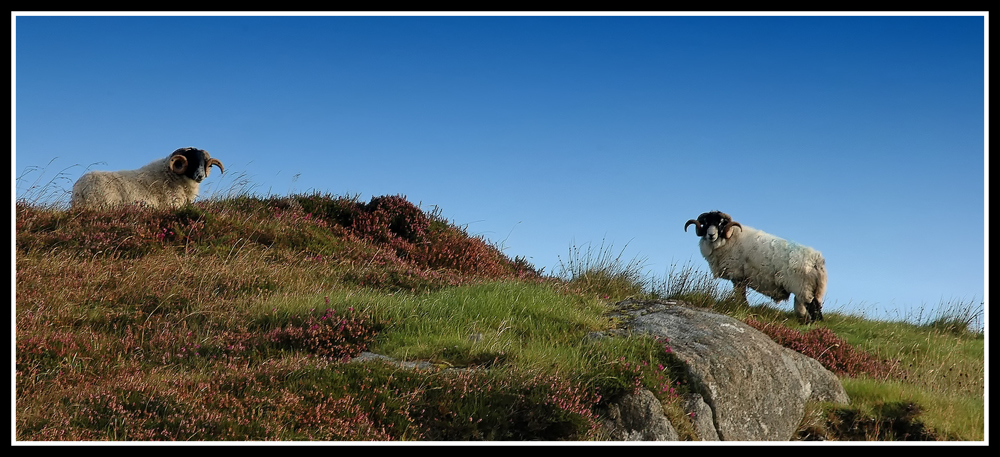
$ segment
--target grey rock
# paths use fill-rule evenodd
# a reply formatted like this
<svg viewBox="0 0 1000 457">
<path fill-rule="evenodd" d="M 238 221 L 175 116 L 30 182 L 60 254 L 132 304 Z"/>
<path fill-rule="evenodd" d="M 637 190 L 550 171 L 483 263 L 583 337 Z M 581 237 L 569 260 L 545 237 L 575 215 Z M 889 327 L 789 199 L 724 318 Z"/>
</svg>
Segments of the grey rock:
<svg viewBox="0 0 1000 457">
<path fill-rule="evenodd" d="M 719 435 L 715 428 L 712 409 L 706 404 L 702 396 L 696 393 L 685 394 L 684 401 L 685 409 L 691 418 L 695 433 L 700 440 L 705 441 L 719 441 Z"/>
<path fill-rule="evenodd" d="M 805 406 L 808 401 L 827 401 L 846 404 L 849 400 L 838 378 L 813 359 L 781 346 L 759 331 L 733 318 L 706 310 L 681 306 L 675 302 L 625 300 L 618 306 L 631 331 L 667 338 L 674 353 L 687 362 L 689 378 L 710 409 L 719 440 L 754 441 L 787 440 L 792 438 L 805 413 Z M 701 439 L 711 439 L 711 434 L 707 433 Z"/>
<path fill-rule="evenodd" d="M 398 361 L 387 356 L 370 352 L 363 352 L 349 361 L 351 362 L 364 362 L 372 360 L 383 360 L 387 362 L 396 364 L 403 368 L 414 369 L 434 369 L 435 367 L 432 363 L 424 361 L 415 362 L 405 361 Z"/>
<path fill-rule="evenodd" d="M 604 415 L 604 426 L 610 440 L 627 441 L 675 441 L 679 438 L 678 434 L 664 414 L 662 404 L 652 393 L 645 389 L 641 389 L 637 392 L 624 395 L 618 402 L 610 405 Z"/>
</svg>

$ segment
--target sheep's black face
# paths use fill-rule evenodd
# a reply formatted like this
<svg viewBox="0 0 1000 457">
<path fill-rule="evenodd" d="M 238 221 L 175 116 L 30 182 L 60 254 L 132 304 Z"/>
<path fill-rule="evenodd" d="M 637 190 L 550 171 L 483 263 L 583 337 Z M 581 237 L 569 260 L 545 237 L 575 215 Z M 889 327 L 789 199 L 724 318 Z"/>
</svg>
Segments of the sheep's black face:
<svg viewBox="0 0 1000 457">
<path fill-rule="evenodd" d="M 187 161 L 187 166 L 183 175 L 199 183 L 208 176 L 208 171 L 206 165 L 206 158 L 207 152 L 203 150 L 191 147 L 186 147 L 174 151 L 171 155 L 183 155 Z"/>
<path fill-rule="evenodd" d="M 687 224 L 696 224 L 696 234 L 701 237 L 710 242 L 716 242 L 719 238 L 728 239 L 731 235 L 731 231 L 734 226 L 741 227 L 739 223 L 733 221 L 727 214 L 717 211 L 713 211 L 700 214 L 697 220 L 690 220 Z"/>
<path fill-rule="evenodd" d="M 710 213 L 705 213 L 699 216 L 699 225 L 704 227 L 702 235 L 706 240 L 714 242 L 721 236 L 722 229 L 730 220 L 718 212 L 712 212 Z"/>
</svg>

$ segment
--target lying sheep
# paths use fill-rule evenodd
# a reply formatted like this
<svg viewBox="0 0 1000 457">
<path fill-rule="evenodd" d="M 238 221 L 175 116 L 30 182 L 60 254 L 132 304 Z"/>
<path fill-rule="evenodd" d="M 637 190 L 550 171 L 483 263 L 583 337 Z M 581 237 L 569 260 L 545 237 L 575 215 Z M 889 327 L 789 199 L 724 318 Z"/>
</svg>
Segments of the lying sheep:
<svg viewBox="0 0 1000 457">
<path fill-rule="evenodd" d="M 701 214 L 698 218 L 687 221 L 685 229 L 694 223 L 697 235 L 701 237 L 699 246 L 715 277 L 732 281 L 736 292 L 746 300 L 746 287 L 750 288 L 778 302 L 787 300 L 791 294 L 795 294 L 794 309 L 802 324 L 823 319 L 821 309 L 827 283 L 825 261 L 820 252 L 806 246 L 800 245 L 738 223 L 725 213 L 714 211 Z"/>
<path fill-rule="evenodd" d="M 224 172 L 223 164 L 217 159 L 210 157 L 207 151 L 191 147 L 176 149 L 168 157 L 156 160 L 136 170 L 109 171 L 94 171 L 86 173 L 74 184 L 71 202 L 74 207 L 105 207 L 140 202 L 155 208 L 175 208 L 193 202 L 199 192 L 199 183 L 209 175 L 209 168 L 214 165 Z"/>
</svg>

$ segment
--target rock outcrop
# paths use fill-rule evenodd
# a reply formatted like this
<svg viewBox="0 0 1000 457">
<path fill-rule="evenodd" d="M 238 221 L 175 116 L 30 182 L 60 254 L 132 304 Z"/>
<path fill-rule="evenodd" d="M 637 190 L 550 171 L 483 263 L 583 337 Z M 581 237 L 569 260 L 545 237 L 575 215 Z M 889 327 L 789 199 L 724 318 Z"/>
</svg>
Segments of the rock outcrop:
<svg viewBox="0 0 1000 457">
<path fill-rule="evenodd" d="M 640 333 L 666 339 L 674 354 L 686 362 L 688 379 L 694 392 L 684 397 L 684 404 L 698 439 L 706 441 L 784 441 L 792 439 L 804 416 L 807 401 L 820 401 L 847 404 L 849 400 L 838 378 L 815 360 L 779 345 L 759 331 L 736 319 L 704 309 L 685 306 L 675 301 L 649 301 L 628 300 L 615 304 L 616 314 L 624 323 L 616 333 Z M 614 440 L 670 441 L 679 439 L 679 435 L 664 413 L 662 405 L 650 391 L 640 390 L 620 399 L 601 413 L 608 438 Z M 433 365 L 426 362 L 400 362 L 372 353 L 362 353 L 355 361 L 382 359 L 409 369 L 433 369 Z M 605 335 L 593 334 L 587 338 L 601 338 Z"/>
<path fill-rule="evenodd" d="M 637 392 L 628 394 L 617 402 L 609 406 L 604 413 L 604 427 L 608 434 L 608 439 L 619 441 L 675 441 L 679 439 L 679 435 L 664 414 L 662 405 L 652 392 L 642 389 Z"/>
<path fill-rule="evenodd" d="M 687 363 L 689 380 L 711 412 L 712 428 L 703 422 L 694 427 L 702 440 L 768 441 L 792 439 L 805 413 L 807 401 L 825 401 L 846 404 L 849 400 L 838 378 L 815 360 L 779 345 L 757 330 L 733 318 L 707 310 L 683 306 L 673 301 L 645 301 L 627 300 L 617 304 L 619 316 L 624 320 L 626 331 L 642 333 L 668 339 L 669 345 L 675 354 Z M 703 420 L 706 410 L 696 411 L 698 398 L 689 398 L 688 403 L 699 420 Z M 643 426 L 632 424 L 639 429 Z"/>
</svg>

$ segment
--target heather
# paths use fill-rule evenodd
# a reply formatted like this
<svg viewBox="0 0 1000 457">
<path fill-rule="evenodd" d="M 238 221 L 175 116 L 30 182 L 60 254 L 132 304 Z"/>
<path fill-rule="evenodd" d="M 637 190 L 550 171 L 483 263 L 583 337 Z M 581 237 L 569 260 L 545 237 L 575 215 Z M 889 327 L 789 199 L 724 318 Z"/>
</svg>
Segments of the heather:
<svg viewBox="0 0 1000 457">
<path fill-rule="evenodd" d="M 200 203 L 176 210 L 156 210 L 139 206 L 102 210 L 67 210 L 18 202 L 16 209 L 16 439 L 21 440 L 575 440 L 598 437 L 594 408 L 638 382 L 642 375 L 622 368 L 623 360 L 598 344 L 583 344 L 585 333 L 609 327 L 600 302 L 578 296 L 540 274 L 521 258 L 510 259 L 487 240 L 469 234 L 434 211 L 425 212 L 401 196 L 377 197 L 366 203 L 350 198 L 316 194 L 278 198 L 240 197 Z M 434 363 L 435 369 L 403 371 L 387 362 L 349 363 L 365 350 Z M 648 347 L 642 354 L 647 365 L 661 357 Z"/>
<path fill-rule="evenodd" d="M 673 272 L 661 283 L 641 275 L 642 261 L 625 261 L 609 246 L 572 250 L 558 275 L 545 276 L 521 257 L 510 258 L 492 243 L 447 220 L 440 209 L 424 210 L 398 194 L 369 199 L 316 194 L 262 197 L 239 195 L 201 201 L 173 211 L 136 206 L 102 210 L 66 209 L 19 200 L 15 206 L 15 439 L 28 441 L 295 440 L 594 440 L 602 437 L 598 419 L 601 408 L 623 394 L 642 387 L 654 392 L 683 438 L 694 437 L 679 400 L 689 389 L 682 362 L 672 355 L 669 341 L 640 337 L 591 338 L 618 325 L 606 316 L 611 303 L 632 296 L 681 299 L 741 318 L 786 346 L 815 358 L 842 377 L 854 403 L 848 408 L 817 407 L 816 421 L 803 426 L 809 433 L 851 439 L 963 439 L 982 439 L 983 336 L 962 331 L 945 319 L 926 326 L 872 322 L 831 313 L 823 323 L 800 327 L 783 307 L 740 305 L 690 267 Z M 430 365 L 430 369 L 405 369 L 388 361 L 350 362 L 365 351 Z"/>
</svg>

